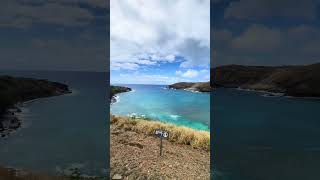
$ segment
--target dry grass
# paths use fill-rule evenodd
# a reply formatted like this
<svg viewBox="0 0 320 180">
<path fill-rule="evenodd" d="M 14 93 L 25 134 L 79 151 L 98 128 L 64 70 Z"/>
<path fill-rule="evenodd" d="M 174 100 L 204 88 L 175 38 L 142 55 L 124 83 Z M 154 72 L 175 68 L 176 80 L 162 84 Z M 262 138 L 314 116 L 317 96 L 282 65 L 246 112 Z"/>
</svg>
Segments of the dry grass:
<svg viewBox="0 0 320 180">
<path fill-rule="evenodd" d="M 155 129 L 161 129 L 165 130 L 169 132 L 169 141 L 181 144 L 191 145 L 193 148 L 197 148 L 202 149 L 209 151 L 210 149 L 210 133 L 205 131 L 195 130 L 187 127 L 177 126 L 172 124 L 155 121 L 152 121 L 139 118 L 134 118 L 119 116 L 111 115 L 110 123 L 115 125 L 120 128 L 127 130 L 131 130 L 136 132 L 143 133 L 149 135 L 154 135 Z"/>
</svg>

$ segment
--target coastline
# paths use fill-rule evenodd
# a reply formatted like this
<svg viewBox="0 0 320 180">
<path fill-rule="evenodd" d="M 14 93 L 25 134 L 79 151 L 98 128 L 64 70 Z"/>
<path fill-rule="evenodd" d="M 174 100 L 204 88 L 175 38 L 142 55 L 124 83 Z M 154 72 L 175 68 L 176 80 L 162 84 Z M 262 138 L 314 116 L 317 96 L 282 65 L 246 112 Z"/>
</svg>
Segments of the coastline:
<svg viewBox="0 0 320 180">
<path fill-rule="evenodd" d="M 320 63 L 315 64 L 306 65 L 284 66 L 256 66 L 234 65 L 230 65 L 220 66 L 215 68 L 211 68 L 211 83 L 212 87 L 217 88 L 223 87 L 226 88 L 235 88 L 248 89 L 258 91 L 266 91 L 266 93 L 283 93 L 283 96 L 287 96 L 301 98 L 316 98 L 320 97 L 320 88 L 319 84 L 320 76 L 319 69 L 320 71 Z"/>
<path fill-rule="evenodd" d="M 205 179 L 209 179 L 210 175 L 210 133 L 208 132 L 156 121 L 148 120 L 141 118 L 133 118 L 121 116 L 110 115 L 110 138 L 111 142 L 110 147 L 110 160 L 111 166 L 110 177 L 119 176 L 130 179 L 145 178 L 150 178 L 154 177 L 161 178 L 170 179 L 174 178 L 179 179 L 187 177 Z M 163 140 L 163 156 L 159 156 L 159 138 L 155 137 L 154 132 L 157 129 L 162 129 L 169 132 L 169 138 Z"/>
<path fill-rule="evenodd" d="M 259 93 L 264 93 L 269 95 L 271 96 L 266 96 L 262 95 L 260 96 L 267 97 L 282 97 L 286 98 L 301 99 L 307 99 L 320 100 L 320 97 L 300 96 L 294 96 L 286 95 L 286 94 L 282 92 L 278 92 L 263 90 L 248 89 L 239 87 L 235 88 L 225 88 L 227 89 L 234 89 L 239 91 L 243 91 Z M 226 87 L 222 87 L 224 88 Z"/>
<path fill-rule="evenodd" d="M 121 92 L 117 93 L 111 97 L 111 100 L 110 105 L 114 104 L 120 101 L 120 96 L 117 95 L 119 94 L 131 92 L 135 92 L 135 90 L 133 89 L 129 90 L 131 91 Z"/>
<path fill-rule="evenodd" d="M 19 115 L 23 113 L 23 108 L 27 103 L 31 103 L 38 100 L 48 98 L 72 94 L 72 91 L 70 90 L 64 94 L 52 95 L 53 96 L 41 97 L 32 99 L 20 102 L 18 102 L 11 107 L 7 109 L 5 113 L 1 115 L 0 124 L 1 125 L 0 130 L 0 139 L 2 138 L 6 138 L 11 134 L 18 131 L 22 126 L 23 124 L 23 120 L 22 118 L 18 118 Z"/>
<path fill-rule="evenodd" d="M 111 105 L 117 102 L 117 96 L 118 98 L 120 97 L 116 95 L 118 94 L 127 92 L 131 92 L 133 90 L 130 88 L 121 86 L 117 86 L 111 85 L 110 88 L 110 103 Z"/>
<path fill-rule="evenodd" d="M 18 119 L 17 114 L 21 113 L 21 106 L 26 103 L 40 98 L 44 98 L 63 95 L 72 93 L 72 92 L 67 85 L 61 83 L 48 81 L 49 80 L 27 78 L 6 76 L 0 76 L 0 130 L 0 137 L 7 137 L 11 132 L 16 130 L 21 127 L 22 122 L 21 119 Z"/>
<path fill-rule="evenodd" d="M 209 93 L 213 90 L 212 89 L 210 85 L 210 82 L 179 82 L 177 83 L 173 83 L 175 84 L 168 85 L 168 89 L 181 90 L 189 91 L 192 92 Z"/>
</svg>

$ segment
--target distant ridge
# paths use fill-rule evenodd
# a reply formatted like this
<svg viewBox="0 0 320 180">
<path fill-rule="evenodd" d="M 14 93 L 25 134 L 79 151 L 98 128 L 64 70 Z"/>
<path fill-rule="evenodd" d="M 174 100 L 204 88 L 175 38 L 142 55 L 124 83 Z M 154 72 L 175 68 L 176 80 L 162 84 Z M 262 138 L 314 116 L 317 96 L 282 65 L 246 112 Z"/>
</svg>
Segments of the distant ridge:
<svg viewBox="0 0 320 180">
<path fill-rule="evenodd" d="M 178 83 L 177 83 L 167 86 L 171 89 L 181 89 L 193 91 L 202 92 L 209 92 L 211 91 L 210 82 L 199 82 L 195 83 L 191 82 L 180 82 Z"/>
<path fill-rule="evenodd" d="M 256 90 L 266 91 L 276 93 L 282 93 L 287 96 L 304 97 L 320 97 L 320 63 L 308 65 L 286 66 L 254 66 L 232 65 L 221 66 L 216 68 L 211 69 L 211 86 L 215 88 L 223 87 L 228 88 L 238 88 Z"/>
</svg>

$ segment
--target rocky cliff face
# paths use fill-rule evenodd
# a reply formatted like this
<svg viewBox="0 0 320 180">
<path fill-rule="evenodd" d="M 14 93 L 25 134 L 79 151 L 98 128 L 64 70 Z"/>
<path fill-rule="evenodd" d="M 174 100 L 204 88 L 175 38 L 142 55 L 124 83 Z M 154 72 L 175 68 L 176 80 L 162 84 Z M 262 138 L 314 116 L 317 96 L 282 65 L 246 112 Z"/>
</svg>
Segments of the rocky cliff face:
<svg viewBox="0 0 320 180">
<path fill-rule="evenodd" d="M 10 130 L 16 129 L 20 127 L 21 123 L 19 119 L 14 115 L 22 110 L 16 107 L 15 108 L 15 104 L 26 101 L 34 99 L 52 96 L 62 95 L 63 94 L 70 93 L 68 86 L 60 83 L 54 82 L 50 82 L 46 80 L 39 80 L 28 78 L 19 78 L 7 76 L 0 76 L 0 136 L 3 137 L 7 136 L 10 132 Z"/>
<path fill-rule="evenodd" d="M 116 102 L 115 95 L 119 93 L 128 92 L 132 90 L 131 88 L 119 86 L 112 86 L 111 84 L 110 89 L 111 87 L 110 92 L 110 99 L 111 103 L 112 103 Z"/>
<path fill-rule="evenodd" d="M 210 83 L 208 82 L 200 82 L 196 83 L 184 82 L 181 82 L 177 83 L 167 86 L 171 89 L 182 89 L 194 91 L 203 92 L 210 92 L 211 90 Z"/>
<path fill-rule="evenodd" d="M 233 88 L 239 88 L 256 90 L 260 90 L 279 93 L 284 93 L 284 95 L 300 97 L 320 97 L 320 62 L 319 64 L 315 64 L 303 66 L 280 66 L 276 67 L 256 66 L 249 66 L 231 65 L 218 67 L 211 70 L 211 85 L 216 88 L 220 87 Z"/>
<path fill-rule="evenodd" d="M 50 82 L 46 80 L 39 80 L 28 78 L 19 78 L 7 76 L 0 76 L 0 113 L 4 111 L 7 108 L 13 105 L 18 102 L 26 101 L 38 98 L 45 97 L 54 96 L 69 93 L 70 91 L 67 85 L 55 82 Z"/>
</svg>

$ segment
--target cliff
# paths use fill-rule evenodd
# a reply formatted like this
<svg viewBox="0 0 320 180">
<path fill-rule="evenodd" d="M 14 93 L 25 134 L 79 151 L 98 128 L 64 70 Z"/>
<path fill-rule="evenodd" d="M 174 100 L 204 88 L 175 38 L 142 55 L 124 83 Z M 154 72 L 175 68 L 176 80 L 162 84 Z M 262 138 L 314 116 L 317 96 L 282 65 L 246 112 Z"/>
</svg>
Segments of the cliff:
<svg viewBox="0 0 320 180">
<path fill-rule="evenodd" d="M 119 93 L 127 92 L 132 91 L 132 89 L 127 87 L 117 86 L 115 86 L 111 85 L 110 88 L 110 102 L 112 103 L 116 102 L 115 95 Z"/>
<path fill-rule="evenodd" d="M 0 113 L 2 113 L 8 108 L 19 102 L 27 101 L 38 98 L 53 96 L 65 94 L 70 92 L 68 86 L 60 83 L 54 82 L 50 82 L 46 80 L 39 80 L 28 78 L 19 78 L 7 76 L 0 76 Z"/>
<path fill-rule="evenodd" d="M 221 87 L 232 88 L 238 88 L 255 90 L 259 90 L 277 93 L 282 93 L 287 96 L 304 97 L 320 97 L 320 63 L 316 64 L 301 66 L 278 66 L 274 67 L 264 66 L 251 66 L 231 65 L 218 67 L 211 70 L 211 86 L 215 88 Z"/>
<path fill-rule="evenodd" d="M 177 83 L 167 86 L 171 89 L 182 89 L 194 91 L 203 92 L 210 92 L 211 90 L 210 83 L 208 82 L 200 82 L 196 83 L 186 82 L 181 82 Z"/>
<path fill-rule="evenodd" d="M 20 127 L 20 121 L 14 116 L 16 112 L 21 111 L 15 107 L 15 104 L 26 101 L 34 99 L 52 96 L 62 95 L 63 94 L 70 93 L 68 86 L 60 83 L 54 82 L 50 82 L 46 80 L 39 80 L 28 78 L 21 78 L 6 76 L 0 76 L 0 135 L 5 137 L 7 133 L 3 134 L 4 131 L 10 129 L 15 129 Z"/>
</svg>

